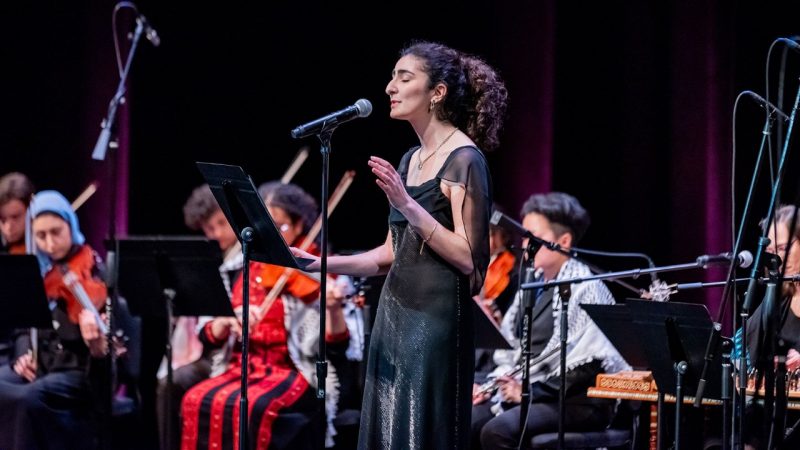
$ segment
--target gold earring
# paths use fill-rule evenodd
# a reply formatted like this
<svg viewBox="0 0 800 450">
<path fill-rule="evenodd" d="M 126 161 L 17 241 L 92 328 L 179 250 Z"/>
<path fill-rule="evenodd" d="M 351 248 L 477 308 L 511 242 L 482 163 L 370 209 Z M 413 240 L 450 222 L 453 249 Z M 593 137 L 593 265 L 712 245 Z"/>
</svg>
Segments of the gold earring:
<svg viewBox="0 0 800 450">
<path fill-rule="evenodd" d="M 431 99 L 428 110 L 429 113 L 432 112 L 435 107 L 436 103 L 435 100 Z"/>
</svg>

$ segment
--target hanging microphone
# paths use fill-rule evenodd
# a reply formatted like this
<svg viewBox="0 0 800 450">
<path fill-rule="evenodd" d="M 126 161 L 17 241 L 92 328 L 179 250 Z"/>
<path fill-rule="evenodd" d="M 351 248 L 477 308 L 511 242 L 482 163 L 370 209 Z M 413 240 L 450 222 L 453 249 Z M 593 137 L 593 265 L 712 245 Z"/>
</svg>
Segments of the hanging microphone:
<svg viewBox="0 0 800 450">
<path fill-rule="evenodd" d="M 782 111 L 773 104 L 754 92 L 749 90 L 747 90 L 742 92 L 749 96 L 759 103 L 760 106 L 767 110 L 770 114 L 773 112 L 777 113 L 784 121 L 789 121 L 789 117 Z"/>
<path fill-rule="evenodd" d="M 372 106 L 371 102 L 365 99 L 358 99 L 355 104 L 343 109 L 297 127 L 291 131 L 291 136 L 296 139 L 306 137 L 314 134 L 318 134 L 336 127 L 342 123 L 358 118 L 368 117 L 372 111 Z"/>
<path fill-rule="evenodd" d="M 157 33 L 157 31 L 153 28 L 149 22 L 143 14 L 139 13 L 137 16 L 136 20 L 142 25 L 146 39 L 151 42 L 154 47 L 158 47 L 160 44 L 160 38 Z"/>
<path fill-rule="evenodd" d="M 796 51 L 800 52 L 800 44 L 799 44 L 793 39 L 795 36 L 792 38 L 778 38 L 775 40 L 784 43 L 788 47 Z"/>
<path fill-rule="evenodd" d="M 508 231 L 513 234 L 523 237 L 527 237 L 529 238 L 533 237 L 532 233 L 526 229 L 518 222 L 499 211 L 495 211 L 492 215 L 490 222 L 493 226 L 498 226 Z"/>
<path fill-rule="evenodd" d="M 748 268 L 753 262 L 753 256 L 751 252 L 744 250 L 734 257 L 731 252 L 727 252 L 714 255 L 702 255 L 696 259 L 697 264 L 704 267 L 711 265 L 719 265 L 731 263 L 731 260 L 735 260 L 736 265 L 741 268 Z"/>
</svg>

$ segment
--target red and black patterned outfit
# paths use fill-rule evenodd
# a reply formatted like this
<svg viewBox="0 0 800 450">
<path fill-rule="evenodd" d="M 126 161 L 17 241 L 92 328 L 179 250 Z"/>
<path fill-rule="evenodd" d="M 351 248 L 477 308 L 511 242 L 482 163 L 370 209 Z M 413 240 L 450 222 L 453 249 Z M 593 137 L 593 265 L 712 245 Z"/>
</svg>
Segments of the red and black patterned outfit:
<svg viewBox="0 0 800 450">
<path fill-rule="evenodd" d="M 253 449 L 314 448 L 325 428 L 320 423 L 315 396 L 306 379 L 297 369 L 290 356 L 287 341 L 288 335 L 285 323 L 285 305 L 287 301 L 298 301 L 283 294 L 276 299 L 260 322 L 251 324 L 249 356 L 248 401 L 249 410 L 248 441 Z M 236 348 L 229 369 L 221 375 L 202 382 L 190 389 L 183 398 L 182 405 L 183 430 L 181 450 L 208 449 L 238 449 L 241 366 L 241 348 Z M 250 276 L 250 306 L 261 305 L 269 291 L 260 281 L 258 274 L 264 265 L 259 263 L 251 263 Z M 234 286 L 232 301 L 234 308 L 242 306 L 242 278 Z M 210 334 L 210 322 L 203 330 L 201 338 L 212 344 L 222 345 Z M 318 291 L 311 300 L 318 299 Z"/>
</svg>

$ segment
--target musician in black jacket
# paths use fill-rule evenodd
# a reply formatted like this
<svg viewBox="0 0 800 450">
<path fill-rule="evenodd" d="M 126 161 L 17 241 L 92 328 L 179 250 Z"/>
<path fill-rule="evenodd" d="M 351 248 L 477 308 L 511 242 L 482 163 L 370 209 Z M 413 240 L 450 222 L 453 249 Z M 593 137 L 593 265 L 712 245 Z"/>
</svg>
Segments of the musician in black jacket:
<svg viewBox="0 0 800 450">
<path fill-rule="evenodd" d="M 38 329 L 34 340 L 27 330 L 21 330 L 16 341 L 13 363 L 0 367 L 0 449 L 8 450 L 55 449 L 74 450 L 95 448 L 97 438 L 92 419 L 96 411 L 96 399 L 92 394 L 99 394 L 99 389 L 90 389 L 90 369 L 100 367 L 100 374 L 104 373 L 105 356 L 108 351 L 107 337 L 100 332 L 96 316 L 79 305 L 77 310 L 74 296 L 70 298 L 67 278 L 60 284 L 47 277 L 54 274 L 62 278 L 61 267 L 68 268 L 91 299 L 102 305 L 106 302 L 106 290 L 97 256 L 85 242 L 79 228 L 77 217 L 66 199 L 55 191 L 42 191 L 35 196 L 29 207 L 29 214 L 32 220 L 32 234 L 36 244 L 36 252 L 47 281 L 46 288 L 51 305 L 54 329 Z"/>
<path fill-rule="evenodd" d="M 583 303 L 600 304 L 613 304 L 614 300 L 606 286 L 600 281 L 572 284 L 568 310 L 568 345 L 566 361 L 567 403 L 567 419 L 565 425 L 570 432 L 605 428 L 612 419 L 614 400 L 586 398 L 586 389 L 593 385 L 597 374 L 603 372 L 611 373 L 631 369 L 579 304 Z M 541 295 L 534 309 L 533 343 L 532 351 L 541 353 L 530 373 L 531 397 L 524 442 L 534 435 L 558 430 L 558 405 L 560 341 L 559 316 L 561 300 L 557 291 L 549 296 Z M 574 197 L 560 192 L 532 195 L 522 207 L 523 226 L 535 236 L 568 249 L 580 240 L 588 227 L 590 220 L 587 212 Z M 517 449 L 520 438 L 520 407 L 522 388 L 519 378 L 507 375 L 513 364 L 508 364 L 495 370 L 497 393 L 493 399 L 497 405 L 491 408 L 497 417 L 483 418 L 485 424 L 481 428 L 480 417 L 473 418 L 474 437 L 480 427 L 480 447 L 473 441 L 474 448 L 495 449 Z M 591 270 L 584 264 L 561 253 L 542 248 L 534 256 L 534 267 L 541 272 L 543 281 L 591 276 Z M 481 409 L 480 403 L 490 401 L 489 395 L 476 396 L 474 412 Z M 513 307 L 519 308 L 520 292 Z M 505 315 L 509 323 L 512 310 Z M 518 331 L 512 338 L 517 342 Z M 512 322 L 518 325 L 522 319 Z"/>
</svg>

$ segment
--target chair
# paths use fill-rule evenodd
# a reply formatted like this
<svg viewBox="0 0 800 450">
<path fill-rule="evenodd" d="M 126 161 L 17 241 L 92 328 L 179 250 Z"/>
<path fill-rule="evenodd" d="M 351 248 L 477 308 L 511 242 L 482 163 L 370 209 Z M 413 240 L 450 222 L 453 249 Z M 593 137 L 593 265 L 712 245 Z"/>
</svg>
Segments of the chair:
<svg viewBox="0 0 800 450">
<path fill-rule="evenodd" d="M 605 430 L 588 432 L 564 432 L 564 448 L 571 449 L 592 449 L 603 448 L 634 449 L 637 434 L 639 418 L 638 413 L 641 402 L 635 402 L 623 400 L 618 404 L 616 413 L 611 423 Z M 558 448 L 558 441 L 559 433 L 546 433 L 533 436 L 530 441 L 530 448 L 537 449 L 553 449 Z"/>
</svg>

